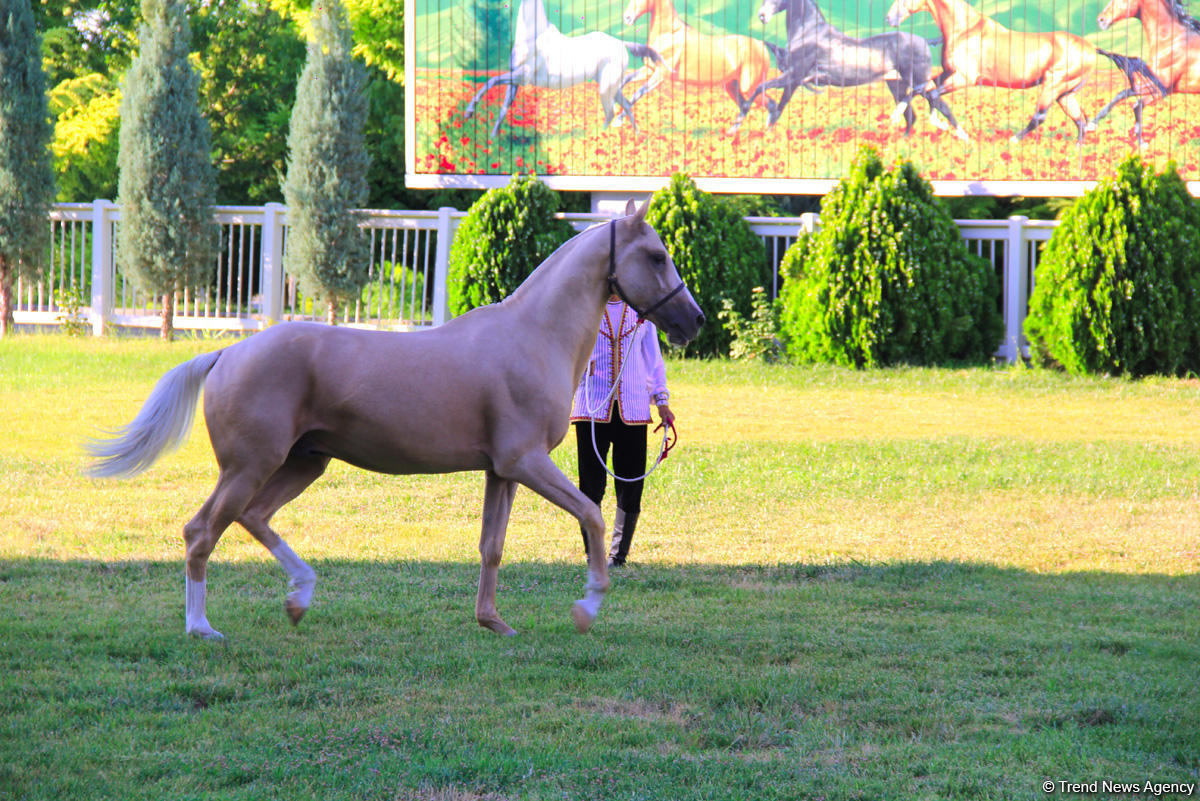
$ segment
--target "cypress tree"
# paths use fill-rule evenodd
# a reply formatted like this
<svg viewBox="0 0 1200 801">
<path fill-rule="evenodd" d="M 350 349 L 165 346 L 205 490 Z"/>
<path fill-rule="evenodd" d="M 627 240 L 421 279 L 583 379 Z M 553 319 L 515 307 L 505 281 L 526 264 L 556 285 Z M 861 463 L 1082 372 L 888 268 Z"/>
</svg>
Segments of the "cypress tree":
<svg viewBox="0 0 1200 801">
<path fill-rule="evenodd" d="M 368 195 L 367 175 L 370 163 L 363 132 L 368 110 L 365 88 L 365 70 L 352 57 L 353 40 L 348 16 L 340 0 L 322 2 L 313 17 L 305 67 L 299 81 L 289 129 L 289 167 L 284 189 L 290 223 L 284 269 L 299 279 L 302 293 L 326 301 L 328 322 L 334 325 L 338 303 L 359 293 L 369 277 L 369 241 L 359 227 L 360 217 L 356 210 L 365 205 Z"/>
<path fill-rule="evenodd" d="M 12 285 L 19 276 L 34 281 L 40 276 L 49 242 L 48 211 L 54 195 L 54 176 L 49 148 L 52 132 L 47 104 L 40 45 L 29 0 L 5 0 L 0 11 L 0 337 L 9 333 L 13 319 Z"/>
<path fill-rule="evenodd" d="M 129 69 L 123 86 L 118 164 L 120 169 L 118 195 L 123 215 L 118 230 L 118 255 L 124 270 L 140 289 L 162 297 L 162 339 L 172 339 L 175 292 L 188 287 L 202 286 L 211 278 L 219 232 L 212 213 L 217 175 L 211 161 L 210 129 L 198 106 L 199 79 L 189 62 L 190 29 L 184 0 L 142 0 L 143 24 L 138 32 L 142 48 Z"/>
</svg>

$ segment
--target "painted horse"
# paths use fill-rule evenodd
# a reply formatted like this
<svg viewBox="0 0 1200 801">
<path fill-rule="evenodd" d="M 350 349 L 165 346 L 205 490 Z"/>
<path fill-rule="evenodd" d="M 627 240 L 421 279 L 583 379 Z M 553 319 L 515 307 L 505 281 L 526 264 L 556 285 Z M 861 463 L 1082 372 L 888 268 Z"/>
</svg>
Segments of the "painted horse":
<svg viewBox="0 0 1200 801">
<path fill-rule="evenodd" d="M 635 132 L 637 128 L 632 109 L 632 102 L 623 95 L 622 88 L 634 75 L 629 71 L 631 50 L 638 57 L 655 61 L 662 60 L 654 50 L 641 44 L 622 41 L 606 33 L 597 31 L 578 36 L 567 36 L 550 23 L 542 0 L 522 0 L 519 8 L 517 29 L 510 57 L 509 72 L 488 79 L 476 93 L 464 111 L 464 118 L 471 118 L 480 99 L 495 86 L 506 86 L 505 96 L 490 135 L 494 139 L 521 86 L 563 89 L 587 82 L 596 82 L 604 115 L 604 128 L 613 121 L 617 105 L 628 116 Z"/>
<path fill-rule="evenodd" d="M 1098 123 L 1122 100 L 1128 97 L 1138 97 L 1134 109 L 1137 139 L 1141 144 L 1142 130 L 1142 110 L 1147 104 L 1173 93 L 1200 93 L 1200 21 L 1187 13 L 1180 0 L 1111 0 L 1098 16 L 1098 23 L 1102 30 L 1107 30 L 1117 21 L 1136 18 L 1140 21 L 1145 32 L 1149 54 L 1148 68 L 1154 79 L 1139 82 L 1115 97 L 1093 120 L 1093 124 Z"/>
<path fill-rule="evenodd" d="M 935 84 L 931 78 L 932 62 L 929 41 L 908 32 L 890 32 L 862 38 L 851 37 L 829 23 L 813 0 L 763 0 L 757 16 L 763 24 L 781 11 L 785 11 L 787 47 L 777 58 L 782 75 L 759 86 L 756 93 L 775 88 L 783 88 L 782 98 L 769 110 L 769 125 L 775 124 L 797 88 L 815 89 L 822 86 L 851 87 L 884 80 L 896 103 L 892 116 L 893 123 L 906 122 L 905 134 L 911 133 L 915 119 L 911 101 L 918 95 L 925 97 L 931 108 L 931 123 L 940 128 L 958 125 L 949 107 L 934 93 Z M 737 130 L 745 116 L 744 111 L 730 130 Z"/>
<path fill-rule="evenodd" d="M 743 35 L 706 35 L 686 25 L 669 0 L 630 0 L 623 13 L 624 24 L 631 25 L 644 14 L 650 16 L 647 45 L 661 56 L 662 62 L 641 67 L 633 76 L 633 80 L 646 79 L 646 83 L 635 92 L 632 103 L 667 80 L 681 84 L 706 87 L 717 86 L 723 87 L 736 104 L 743 117 L 751 107 L 749 97 L 755 94 L 761 107 L 769 110 L 767 98 L 756 90 L 767 80 L 771 57 L 764 43 Z"/>
<path fill-rule="evenodd" d="M 1043 123 L 1051 105 L 1056 103 L 1077 125 L 1077 141 L 1081 142 L 1090 125 L 1075 95 L 1096 70 L 1098 53 L 1112 59 L 1133 85 L 1132 71 L 1145 71 L 1145 65 L 1138 59 L 1099 50 L 1083 37 L 1067 32 L 1015 32 L 999 24 L 962 0 L 895 0 L 886 17 L 888 25 L 897 26 L 911 15 L 924 11 L 932 15 L 943 36 L 942 72 L 936 80 L 936 93 L 940 95 L 972 86 L 986 86 L 1012 89 L 1039 88 L 1034 114 L 1024 129 L 1012 136 L 1012 141 L 1019 141 Z M 960 125 L 954 131 L 963 140 L 970 138 Z"/>
<path fill-rule="evenodd" d="M 644 220 L 647 204 L 636 210 L 630 202 L 625 217 L 578 234 L 553 253 L 505 301 L 476 309 L 432 330 L 408 333 L 364 331 L 301 323 L 279 324 L 222 350 L 198 356 L 164 374 L 134 420 L 109 439 L 91 443 L 93 477 L 131 476 L 146 469 L 161 452 L 179 444 L 188 433 L 200 389 L 204 389 L 204 413 L 219 471 L 215 489 L 183 530 L 186 547 L 186 632 L 203 638 L 221 638 L 206 616 L 206 563 L 229 524 L 238 522 L 276 557 L 292 580 L 284 609 L 296 624 L 310 605 L 316 574 L 269 525 L 273 515 L 319 477 L 333 458 L 372 471 L 395 474 L 483 471 L 486 475 L 480 544 L 481 566 L 475 614 L 479 624 L 501 634 L 515 634 L 496 611 L 495 594 L 509 513 L 520 483 L 577 517 L 589 541 L 586 595 L 571 607 L 578 631 L 590 629 L 608 586 L 602 512 L 556 466 L 549 455 L 567 433 L 574 390 L 587 365 L 610 293 L 616 292 L 677 344 L 692 340 L 705 320 L 656 232 Z"/>
</svg>

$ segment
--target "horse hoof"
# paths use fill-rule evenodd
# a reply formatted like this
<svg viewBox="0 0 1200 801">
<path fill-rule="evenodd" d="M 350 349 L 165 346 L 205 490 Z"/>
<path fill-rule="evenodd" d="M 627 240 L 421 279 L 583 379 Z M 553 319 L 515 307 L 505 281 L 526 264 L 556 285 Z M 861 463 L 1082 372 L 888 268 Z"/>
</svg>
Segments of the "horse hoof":
<svg viewBox="0 0 1200 801">
<path fill-rule="evenodd" d="M 571 614 L 575 627 L 579 633 L 587 633 L 590 629 L 596 617 L 588 612 L 582 601 L 577 601 L 572 605 Z"/>
<path fill-rule="evenodd" d="M 198 629 L 186 631 L 189 636 L 208 641 L 221 641 L 225 639 L 223 634 L 213 629 Z"/>
<path fill-rule="evenodd" d="M 506 637 L 516 636 L 518 632 L 507 624 L 502 619 L 496 618 L 487 620 L 480 619 L 477 621 L 480 626 Z"/>
<path fill-rule="evenodd" d="M 300 605 L 289 597 L 284 604 L 285 610 L 293 626 L 297 625 L 306 612 L 308 608 Z"/>
</svg>

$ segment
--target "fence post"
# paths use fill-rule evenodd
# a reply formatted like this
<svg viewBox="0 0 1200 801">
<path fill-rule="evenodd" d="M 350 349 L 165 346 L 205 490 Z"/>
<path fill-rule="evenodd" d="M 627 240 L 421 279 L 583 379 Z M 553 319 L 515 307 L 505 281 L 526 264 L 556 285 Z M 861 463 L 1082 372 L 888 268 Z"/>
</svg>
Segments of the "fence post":
<svg viewBox="0 0 1200 801">
<path fill-rule="evenodd" d="M 262 302 L 263 313 L 269 324 L 281 321 L 283 317 L 284 274 L 283 265 L 283 249 L 285 206 L 276 202 L 269 202 L 264 207 L 264 215 L 261 238 Z"/>
<path fill-rule="evenodd" d="M 818 214 L 811 212 L 804 212 L 800 218 L 801 220 L 800 227 L 802 231 L 808 234 L 812 234 L 816 231 L 818 220 Z"/>
<path fill-rule="evenodd" d="M 1027 310 L 1027 249 L 1024 234 L 1024 227 L 1028 220 L 1027 216 L 1013 215 L 1008 218 L 1008 229 L 1005 254 L 1004 291 L 1003 307 L 1005 328 L 1004 357 L 1010 364 L 1022 360 L 1022 329 Z"/>
<path fill-rule="evenodd" d="M 452 207 L 444 206 L 439 208 L 437 222 L 437 235 L 433 297 L 433 322 L 435 327 L 446 323 L 449 317 L 447 281 L 449 254 L 457 226 L 457 221 L 450 216 L 456 210 Z"/>
<path fill-rule="evenodd" d="M 90 305 L 90 320 L 93 336 L 103 336 L 112 312 L 115 277 L 113 254 L 113 223 L 115 204 L 108 200 L 98 199 L 93 202 L 91 242 L 92 246 L 92 279 Z"/>
</svg>

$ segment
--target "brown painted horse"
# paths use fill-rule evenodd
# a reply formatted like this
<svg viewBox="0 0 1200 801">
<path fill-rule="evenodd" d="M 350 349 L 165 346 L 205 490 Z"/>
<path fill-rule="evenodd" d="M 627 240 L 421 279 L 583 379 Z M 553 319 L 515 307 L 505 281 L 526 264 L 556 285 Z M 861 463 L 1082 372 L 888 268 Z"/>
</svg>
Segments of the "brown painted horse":
<svg viewBox="0 0 1200 801">
<path fill-rule="evenodd" d="M 515 634 L 496 611 L 495 595 L 507 524 L 518 483 L 525 485 L 578 518 L 588 538 L 589 567 L 585 598 L 575 603 L 571 613 L 580 632 L 591 627 L 608 585 L 602 512 L 556 466 L 548 454 L 567 433 L 573 393 L 590 357 L 609 295 L 614 291 L 680 345 L 693 338 L 705 320 L 655 231 L 644 220 L 647 204 L 635 211 L 630 203 L 625 218 L 580 233 L 553 253 L 504 302 L 478 308 L 430 331 L 407 333 L 364 331 L 301 323 L 279 324 L 222 350 L 202 355 L 171 370 L 159 382 L 137 416 L 115 438 L 91 444 L 93 477 L 135 475 L 187 435 L 199 392 L 204 389 L 204 412 L 219 471 L 215 490 L 184 529 L 186 547 L 185 632 L 208 639 L 221 638 L 206 616 L 206 570 L 208 559 L 225 529 L 237 521 L 273 554 L 291 578 L 294 589 L 284 606 L 295 624 L 310 606 L 316 574 L 269 525 L 273 515 L 322 475 L 331 459 L 391 475 L 476 470 L 486 473 L 480 542 L 481 568 L 475 613 L 479 624 L 502 634 Z"/>
<path fill-rule="evenodd" d="M 1116 97 L 1096 116 L 1094 123 L 1104 118 L 1117 103 L 1129 96 L 1138 96 L 1135 108 L 1136 132 L 1141 142 L 1141 110 L 1147 104 L 1173 93 L 1200 93 L 1200 21 L 1188 14 L 1178 0 L 1111 0 L 1098 16 L 1098 23 L 1104 31 L 1117 21 L 1135 18 L 1141 20 L 1146 36 L 1148 49 L 1148 66 L 1156 80 L 1141 81 Z"/>
<path fill-rule="evenodd" d="M 632 80 L 647 79 L 630 100 L 631 104 L 666 80 L 692 85 L 724 87 L 743 115 L 752 107 L 749 98 L 766 79 L 771 62 L 769 53 L 764 43 L 742 35 L 708 36 L 686 25 L 669 0 L 630 0 L 623 14 L 624 24 L 631 25 L 641 16 L 650 14 L 650 21 L 647 45 L 662 58 L 662 62 L 644 66 L 635 73 Z M 757 103 L 762 109 L 770 109 L 765 94 L 759 93 Z"/>
<path fill-rule="evenodd" d="M 1138 70 L 1139 60 L 1101 51 L 1080 36 L 1067 32 L 1015 32 L 999 24 L 962 0 L 896 0 L 887 14 L 887 24 L 896 26 L 913 14 L 926 10 L 932 15 L 944 38 L 942 57 L 943 71 L 936 80 L 938 93 L 943 94 L 972 86 L 985 86 L 1014 89 L 1040 87 L 1033 116 L 1024 129 L 1013 136 L 1012 141 L 1019 141 L 1043 123 L 1051 105 L 1055 103 L 1076 123 L 1080 143 L 1090 125 L 1074 94 L 1096 70 L 1098 53 L 1110 57 L 1130 76 L 1130 70 Z M 969 138 L 960 126 L 956 131 L 960 138 Z"/>
</svg>

